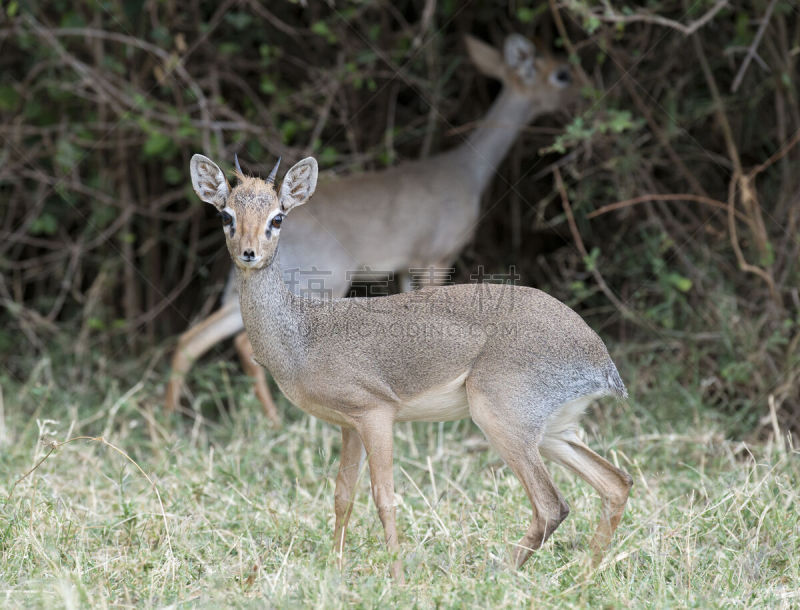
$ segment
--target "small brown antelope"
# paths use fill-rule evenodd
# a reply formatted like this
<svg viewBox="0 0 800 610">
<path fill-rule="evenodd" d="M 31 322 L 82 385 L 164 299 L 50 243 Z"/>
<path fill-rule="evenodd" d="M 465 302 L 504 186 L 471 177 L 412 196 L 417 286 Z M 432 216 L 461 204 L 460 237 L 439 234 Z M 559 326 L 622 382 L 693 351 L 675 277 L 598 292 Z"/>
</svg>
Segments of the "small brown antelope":
<svg viewBox="0 0 800 610">
<path fill-rule="evenodd" d="M 597 559 L 608 543 L 622 516 L 633 479 L 588 448 L 577 435 L 579 417 L 590 400 L 603 395 L 626 396 L 626 390 L 603 342 L 574 311 L 555 299 L 533 288 L 492 284 L 437 286 L 386 297 L 316 301 L 299 298 L 287 289 L 275 259 L 281 232 L 291 227 L 293 209 L 307 202 L 317 186 L 317 162 L 311 157 L 298 162 L 287 173 L 279 189 L 274 186 L 277 164 L 267 181 L 238 174 L 239 184 L 232 190 L 219 167 L 203 155 L 193 155 L 190 166 L 194 190 L 201 199 L 215 206 L 222 215 L 226 244 L 237 270 L 242 317 L 257 361 L 269 370 L 287 399 L 305 411 L 342 428 L 341 461 L 336 481 L 334 547 L 341 554 L 363 450 L 367 454 L 373 495 L 390 553 L 399 554 L 393 483 L 393 423 L 408 421 L 448 421 L 470 416 L 520 480 L 533 506 L 533 517 L 525 535 L 512 551 L 514 564 L 521 566 L 569 514 L 567 505 L 542 462 L 542 454 L 572 470 L 599 491 L 602 501 L 601 517 L 592 544 Z M 391 562 L 391 574 L 398 582 L 404 579 L 399 558 Z"/>
<path fill-rule="evenodd" d="M 347 271 L 368 267 L 374 270 L 408 272 L 409 268 L 448 267 L 472 236 L 479 215 L 481 195 L 521 130 L 536 116 L 559 109 L 574 95 L 568 66 L 552 58 L 536 54 L 532 43 L 520 35 L 511 35 L 506 39 L 503 53 L 469 36 L 465 40 L 472 61 L 482 73 L 502 81 L 503 88 L 482 123 L 460 147 L 430 158 L 406 163 L 381 171 L 322 181 L 316 196 L 318 203 L 313 209 L 300 208 L 284 231 L 279 263 L 283 269 L 318 269 L 333 272 L 324 278 L 332 297 L 344 296 L 349 282 Z M 171 410 L 178 405 L 184 377 L 194 361 L 217 343 L 241 331 L 243 327 L 236 293 L 230 289 L 225 295 L 222 308 L 181 335 L 172 362 L 172 372 L 166 394 L 166 409 Z M 278 416 L 261 368 L 252 365 L 252 349 L 243 332 L 235 340 L 244 368 L 255 380 L 256 392 L 268 416 L 277 424 Z M 302 291 L 308 288 L 308 277 L 300 277 L 293 290 Z"/>
</svg>

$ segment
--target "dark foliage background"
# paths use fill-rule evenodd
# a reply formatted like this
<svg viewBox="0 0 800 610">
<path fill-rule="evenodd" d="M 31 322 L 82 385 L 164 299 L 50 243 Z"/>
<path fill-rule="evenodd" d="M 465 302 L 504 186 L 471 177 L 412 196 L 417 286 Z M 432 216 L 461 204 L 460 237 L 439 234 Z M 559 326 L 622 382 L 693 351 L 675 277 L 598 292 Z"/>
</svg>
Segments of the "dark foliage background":
<svg viewBox="0 0 800 610">
<path fill-rule="evenodd" d="M 518 31 L 570 56 L 583 87 L 579 106 L 531 126 L 520 138 L 488 192 L 475 238 L 458 261 L 458 278 L 465 282 L 477 264 L 498 272 L 513 264 L 525 284 L 541 287 L 578 309 L 624 358 L 641 389 L 671 361 L 676 384 L 712 408 L 731 413 L 742 430 L 758 433 L 778 415 L 782 424 L 800 430 L 800 236 L 800 109 L 799 105 L 800 9 L 793 0 L 655 0 L 627 5 L 581 0 L 544 3 L 475 1 L 305 2 L 111 0 L 100 2 L 3 2 L 0 26 L 0 300 L 0 362 L 9 375 L 22 379 L 50 353 L 78 383 L 97 375 L 146 370 L 157 383 L 164 380 L 169 338 L 215 308 L 229 266 L 216 216 L 190 192 L 187 166 L 194 151 L 231 162 L 236 151 L 252 170 L 266 172 L 279 154 L 289 161 L 314 153 L 324 169 L 354 173 L 429 155 L 459 143 L 488 107 L 499 86 L 478 75 L 467 59 L 461 38 L 467 32 L 499 45 L 507 32 Z"/>
</svg>

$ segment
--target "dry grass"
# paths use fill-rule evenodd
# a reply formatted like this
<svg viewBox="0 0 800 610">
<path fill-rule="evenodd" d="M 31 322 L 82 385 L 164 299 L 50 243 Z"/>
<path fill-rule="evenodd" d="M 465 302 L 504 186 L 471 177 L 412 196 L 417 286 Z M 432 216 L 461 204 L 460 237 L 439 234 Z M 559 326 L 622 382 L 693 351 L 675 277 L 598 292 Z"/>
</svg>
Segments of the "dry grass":
<svg viewBox="0 0 800 610">
<path fill-rule="evenodd" d="M 344 573 L 339 571 L 330 549 L 333 489 L 339 442 L 338 430 L 293 410 L 284 410 L 287 421 L 282 431 L 272 431 L 243 380 L 229 377 L 225 364 L 200 368 L 195 379 L 194 416 L 168 418 L 159 413 L 158 380 L 125 387 L 113 381 L 104 386 L 58 383 L 43 365 L 24 384 L 2 379 L 5 388 L 4 443 L 0 457 L 0 602 L 5 606 L 75 607 L 193 605 L 345 606 L 556 606 L 796 606 L 800 601 L 799 452 L 773 442 L 755 445 L 725 438 L 718 419 L 698 406 L 675 407 L 683 389 L 662 387 L 635 392 L 630 407 L 608 403 L 586 417 L 590 444 L 632 473 L 637 484 L 610 553 L 597 571 L 590 570 L 586 547 L 599 506 L 590 488 L 554 466 L 555 480 L 573 508 L 570 517 L 521 572 L 506 566 L 507 545 L 521 536 L 530 512 L 518 481 L 494 454 L 463 440 L 482 438 L 470 422 L 398 427 L 396 437 L 398 513 L 408 585 L 394 588 L 389 581 L 380 525 L 362 480 L 349 533 Z M 59 447 L 7 497 L 17 479 L 49 452 L 52 443 L 80 434 L 99 434 L 134 460 L 143 471 L 106 443 L 83 439 Z M 237 404 L 229 412 L 221 391 L 232 382 Z M 164 514 L 153 487 L 143 473 L 150 475 L 164 504 Z"/>
</svg>

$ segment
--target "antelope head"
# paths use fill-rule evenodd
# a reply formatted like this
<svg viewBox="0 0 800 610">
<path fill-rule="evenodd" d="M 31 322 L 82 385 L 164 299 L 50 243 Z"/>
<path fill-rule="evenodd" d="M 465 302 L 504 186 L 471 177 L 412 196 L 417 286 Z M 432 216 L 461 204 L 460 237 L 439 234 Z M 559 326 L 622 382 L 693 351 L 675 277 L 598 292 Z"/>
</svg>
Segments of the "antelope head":
<svg viewBox="0 0 800 610">
<path fill-rule="evenodd" d="M 551 112 L 560 109 L 576 95 L 571 72 L 567 63 L 543 53 L 538 53 L 533 42 L 518 34 L 511 34 L 505 40 L 502 52 L 472 36 L 467 35 L 465 41 L 470 58 L 480 72 L 487 76 L 497 79 L 517 93 L 528 97 L 535 106 L 544 112 Z"/>
<path fill-rule="evenodd" d="M 211 159 L 199 154 L 194 154 L 190 163 L 191 180 L 195 192 L 200 199 L 214 206 L 220 214 L 225 235 L 227 247 L 235 265 L 242 269 L 260 269 L 268 267 L 273 261 L 277 248 L 281 228 L 286 215 L 294 208 L 307 202 L 315 191 L 318 174 L 317 161 L 311 157 L 301 160 L 288 171 L 278 189 L 275 184 L 280 158 L 266 180 L 244 175 L 236 158 L 237 185 L 232 189 L 221 169 Z"/>
</svg>

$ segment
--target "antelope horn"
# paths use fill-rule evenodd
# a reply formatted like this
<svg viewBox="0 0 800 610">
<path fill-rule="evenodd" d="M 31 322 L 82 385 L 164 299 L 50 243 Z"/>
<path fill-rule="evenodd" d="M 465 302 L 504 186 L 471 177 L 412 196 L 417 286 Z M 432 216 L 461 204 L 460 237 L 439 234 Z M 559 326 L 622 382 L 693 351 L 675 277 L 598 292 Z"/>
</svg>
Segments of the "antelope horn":
<svg viewBox="0 0 800 610">
<path fill-rule="evenodd" d="M 281 161 L 281 157 L 279 157 L 275 165 L 266 180 L 266 183 L 274 185 L 278 169 Z"/>
<path fill-rule="evenodd" d="M 239 165 L 238 155 L 236 152 L 234 155 L 235 167 L 236 171 L 241 175 L 243 176 L 243 173 L 240 164 Z"/>
</svg>

